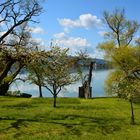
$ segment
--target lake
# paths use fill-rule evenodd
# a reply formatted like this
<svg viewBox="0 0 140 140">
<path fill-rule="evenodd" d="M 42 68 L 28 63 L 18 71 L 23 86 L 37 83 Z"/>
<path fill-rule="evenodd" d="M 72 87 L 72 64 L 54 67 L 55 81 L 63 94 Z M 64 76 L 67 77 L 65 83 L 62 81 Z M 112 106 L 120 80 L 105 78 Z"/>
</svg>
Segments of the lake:
<svg viewBox="0 0 140 140">
<path fill-rule="evenodd" d="M 104 82 L 111 70 L 95 70 L 97 71 L 93 71 L 92 82 L 91 84 L 92 88 L 92 97 L 97 97 L 106 96 L 104 89 Z M 19 81 L 17 82 L 12 84 L 10 88 L 10 90 L 14 91 L 16 90 L 20 90 L 22 92 L 32 94 L 33 97 L 38 97 L 39 95 L 38 85 L 37 87 L 36 85 L 29 83 L 25 83 L 21 81 Z M 78 97 L 78 87 L 82 85 L 82 83 L 83 82 L 79 81 L 75 83 L 65 87 L 59 94 L 58 97 Z M 52 97 L 51 93 L 45 88 L 43 88 L 43 97 Z"/>
</svg>

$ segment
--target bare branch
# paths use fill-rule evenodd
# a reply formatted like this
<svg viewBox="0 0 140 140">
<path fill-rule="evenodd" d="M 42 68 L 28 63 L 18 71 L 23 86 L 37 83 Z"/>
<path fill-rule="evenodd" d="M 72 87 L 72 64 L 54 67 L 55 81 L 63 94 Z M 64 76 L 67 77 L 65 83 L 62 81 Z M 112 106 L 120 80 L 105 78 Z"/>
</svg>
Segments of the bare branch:
<svg viewBox="0 0 140 140">
<path fill-rule="evenodd" d="M 5 22 L 5 25 L 7 25 L 7 29 L 4 34 L 0 37 L 0 42 L 2 42 L 15 28 L 23 24 L 24 23 L 31 21 L 33 21 L 33 19 L 31 19 L 35 16 L 38 16 L 42 9 L 36 1 L 32 1 L 32 5 L 26 5 L 26 9 L 25 7 L 20 7 L 20 4 L 23 2 L 19 0 L 20 1 L 15 2 L 11 0 L 9 0 L 9 3 L 4 3 L 0 5 L 3 6 L 3 7 L 1 11 L 4 18 L 1 21 L 0 19 L 0 23 Z M 10 25 L 8 29 L 8 24 L 10 24 Z M 25 10 L 22 9 L 24 8 Z M 9 10 L 10 12 L 7 11 Z"/>
</svg>

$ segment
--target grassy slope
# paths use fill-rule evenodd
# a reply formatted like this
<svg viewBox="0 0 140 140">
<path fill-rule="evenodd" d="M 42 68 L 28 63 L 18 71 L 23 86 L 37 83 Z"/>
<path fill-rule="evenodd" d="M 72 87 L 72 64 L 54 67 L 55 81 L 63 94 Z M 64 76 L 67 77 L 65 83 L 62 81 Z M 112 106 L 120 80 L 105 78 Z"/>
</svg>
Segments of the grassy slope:
<svg viewBox="0 0 140 140">
<path fill-rule="evenodd" d="M 14 139 L 29 140 L 86 140 L 140 140 L 140 106 L 138 105 L 134 106 L 136 118 L 136 125 L 131 127 L 130 122 L 130 106 L 128 101 L 112 98 L 106 98 L 86 100 L 82 99 L 71 99 L 73 98 L 67 99 L 68 98 L 62 99 L 58 99 L 58 107 L 53 109 L 52 104 L 53 99 L 28 99 L 18 98 L 0 97 L 0 140 L 10 140 Z"/>
</svg>

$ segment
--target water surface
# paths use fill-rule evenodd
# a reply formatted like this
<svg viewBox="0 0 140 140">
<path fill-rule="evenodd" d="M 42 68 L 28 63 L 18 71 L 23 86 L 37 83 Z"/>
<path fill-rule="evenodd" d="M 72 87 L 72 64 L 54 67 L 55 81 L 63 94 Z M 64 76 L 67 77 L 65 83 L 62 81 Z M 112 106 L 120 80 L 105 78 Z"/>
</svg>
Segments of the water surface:
<svg viewBox="0 0 140 140">
<path fill-rule="evenodd" d="M 92 97 L 97 97 L 106 96 L 104 89 L 104 82 L 111 70 L 96 70 L 98 71 L 93 71 L 92 82 L 91 81 L 92 91 Z M 27 93 L 32 94 L 33 97 L 38 97 L 39 95 L 38 85 L 37 87 L 36 85 L 29 83 L 25 83 L 21 81 L 19 81 L 15 83 L 10 87 L 10 90 L 14 91 L 15 90 L 21 90 L 19 91 Z M 60 93 L 58 96 L 61 97 L 78 97 L 78 87 L 82 85 L 82 83 L 83 82 L 79 81 L 75 83 L 65 87 Z M 46 97 L 52 97 L 51 93 L 45 88 L 43 88 L 43 96 Z"/>
</svg>

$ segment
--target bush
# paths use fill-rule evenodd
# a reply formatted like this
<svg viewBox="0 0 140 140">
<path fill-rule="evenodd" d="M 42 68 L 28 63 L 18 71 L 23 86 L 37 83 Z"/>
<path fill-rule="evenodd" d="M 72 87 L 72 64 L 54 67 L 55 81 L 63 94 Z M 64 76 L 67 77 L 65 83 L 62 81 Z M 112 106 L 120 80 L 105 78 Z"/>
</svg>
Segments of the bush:
<svg viewBox="0 0 140 140">
<path fill-rule="evenodd" d="M 20 96 L 21 93 L 20 90 L 16 90 L 18 91 L 8 91 L 6 95 L 9 96 Z"/>
</svg>

